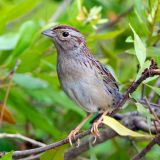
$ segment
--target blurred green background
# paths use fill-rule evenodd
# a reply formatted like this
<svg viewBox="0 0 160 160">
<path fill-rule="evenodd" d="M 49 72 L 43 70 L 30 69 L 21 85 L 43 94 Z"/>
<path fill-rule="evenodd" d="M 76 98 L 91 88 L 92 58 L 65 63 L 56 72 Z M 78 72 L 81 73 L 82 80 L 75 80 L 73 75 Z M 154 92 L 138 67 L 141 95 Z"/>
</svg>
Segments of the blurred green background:
<svg viewBox="0 0 160 160">
<path fill-rule="evenodd" d="M 143 42 L 146 49 L 146 59 L 154 58 L 160 66 L 160 30 L 159 25 L 160 16 L 158 0 L 71 0 L 64 1 L 56 0 L 0 0 L 0 92 L 0 101 L 3 103 L 6 93 L 8 81 L 2 81 L 12 70 L 18 59 L 22 61 L 13 77 L 13 81 L 7 101 L 7 107 L 13 115 L 17 124 L 11 124 L 4 122 L 0 129 L 0 132 L 7 133 L 18 133 L 43 142 L 47 144 L 57 141 L 66 137 L 71 130 L 76 127 L 79 122 L 85 117 L 85 112 L 75 105 L 65 94 L 61 89 L 57 76 L 56 69 L 56 59 L 57 55 L 54 47 L 52 41 L 42 35 L 41 32 L 47 28 L 59 24 L 65 24 L 73 26 L 80 30 L 85 36 L 89 49 L 102 63 L 107 65 L 119 82 L 121 91 L 124 92 L 132 81 L 135 80 L 140 66 L 135 54 L 133 33 L 129 25 L 130 24 Z M 121 160 L 130 159 L 136 152 L 130 140 L 123 138 L 114 138 L 90 150 L 81 156 L 87 159 L 112 160 Z M 18 150 L 22 149 L 33 148 L 29 143 L 15 139 L 8 139 L 4 138 L 0 140 L 0 150 L 5 151 Z M 146 159 L 151 159 L 158 160 L 160 156 L 159 148 L 155 146 L 153 150 L 148 154 Z M 66 145 L 58 153 L 55 158 L 60 159 L 64 152 L 70 145 Z M 129 104 L 122 112 L 136 110 L 135 106 Z M 148 143 L 146 142 L 136 142 L 137 147 L 141 149 Z M 133 95 L 138 99 L 141 95 L 141 86 Z M 146 86 L 146 94 L 149 94 L 150 89 Z M 83 130 L 89 128 L 89 123 L 84 126 Z M 151 85 L 155 83 L 155 80 L 149 83 Z"/>
</svg>

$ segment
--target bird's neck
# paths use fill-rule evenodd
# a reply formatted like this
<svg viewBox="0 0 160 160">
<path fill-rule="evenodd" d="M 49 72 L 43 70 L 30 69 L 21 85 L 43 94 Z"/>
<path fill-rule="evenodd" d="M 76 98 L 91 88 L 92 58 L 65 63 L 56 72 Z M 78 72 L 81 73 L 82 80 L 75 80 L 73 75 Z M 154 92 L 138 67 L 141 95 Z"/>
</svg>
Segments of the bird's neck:
<svg viewBox="0 0 160 160">
<path fill-rule="evenodd" d="M 80 44 L 79 47 L 76 48 L 72 50 L 65 50 L 60 47 L 61 46 L 57 47 L 55 48 L 57 48 L 58 56 L 62 57 L 66 58 L 64 57 L 68 58 L 70 57 L 71 58 L 76 58 L 77 56 L 77 58 L 82 56 L 86 56 L 90 55 L 90 52 L 87 46 L 85 45 L 87 44 Z"/>
</svg>

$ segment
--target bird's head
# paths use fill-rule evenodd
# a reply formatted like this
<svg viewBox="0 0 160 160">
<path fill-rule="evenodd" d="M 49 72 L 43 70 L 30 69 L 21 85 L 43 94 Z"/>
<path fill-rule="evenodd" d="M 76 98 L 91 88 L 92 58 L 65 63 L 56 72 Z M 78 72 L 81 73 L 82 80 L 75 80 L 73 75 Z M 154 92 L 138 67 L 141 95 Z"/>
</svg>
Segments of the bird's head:
<svg viewBox="0 0 160 160">
<path fill-rule="evenodd" d="M 58 26 L 48 29 L 42 32 L 42 34 L 43 34 L 51 38 L 53 41 L 58 51 L 62 49 L 64 51 L 68 51 L 73 50 L 71 51 L 78 49 L 79 47 L 80 46 L 84 44 L 85 46 L 85 40 L 82 34 L 76 29 L 70 26 L 64 25 L 58 25 Z"/>
</svg>

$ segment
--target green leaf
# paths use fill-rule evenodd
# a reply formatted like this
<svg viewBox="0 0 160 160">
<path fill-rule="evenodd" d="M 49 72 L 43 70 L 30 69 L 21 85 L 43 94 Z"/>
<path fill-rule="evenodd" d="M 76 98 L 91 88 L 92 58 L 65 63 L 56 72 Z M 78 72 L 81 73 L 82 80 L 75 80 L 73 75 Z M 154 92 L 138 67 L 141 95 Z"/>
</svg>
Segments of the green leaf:
<svg viewBox="0 0 160 160">
<path fill-rule="evenodd" d="M 0 36 L 0 50 L 10 50 L 14 49 L 19 39 L 20 34 L 18 33 L 10 33 Z"/>
<path fill-rule="evenodd" d="M 96 40 L 101 40 L 112 39 L 118 36 L 125 31 L 123 30 L 125 29 L 120 29 L 122 30 L 118 30 L 114 31 L 101 34 L 96 34 L 90 36 L 90 38 L 89 36 L 87 40 L 93 41 Z"/>
<path fill-rule="evenodd" d="M 158 78 L 159 76 L 158 75 L 156 76 L 150 77 L 143 81 L 144 85 L 145 84 L 154 80 Z"/>
<path fill-rule="evenodd" d="M 91 8 L 88 14 L 86 20 L 85 18 L 85 23 L 88 23 L 93 21 L 96 20 L 100 19 L 100 13 L 102 9 L 102 7 L 100 6 L 96 7 L 98 6 L 93 6 L 95 7 Z"/>
<path fill-rule="evenodd" d="M 13 80 L 16 84 L 24 88 L 29 89 L 33 89 L 31 90 L 36 89 L 44 89 L 48 87 L 48 83 L 45 81 L 38 78 L 32 77 L 31 75 L 27 74 L 15 74 Z"/>
<path fill-rule="evenodd" d="M 47 133 L 51 134 L 53 137 L 57 139 L 61 134 L 59 130 L 56 127 L 55 122 L 54 122 L 47 117 L 43 112 L 43 110 L 38 110 L 37 107 L 30 103 L 29 104 L 29 100 L 27 98 L 26 92 L 21 90 L 20 88 L 12 88 L 11 92 L 10 93 L 10 97 L 9 101 L 13 107 L 17 109 L 16 110 L 28 120 L 36 127 L 46 132 Z"/>
<path fill-rule="evenodd" d="M 66 147 L 67 146 L 62 146 L 55 149 L 52 149 L 45 152 L 40 158 L 40 160 L 64 160 L 64 154 Z"/>
<path fill-rule="evenodd" d="M 142 41 L 138 35 L 132 27 L 130 24 L 130 27 L 132 30 L 134 34 L 134 46 L 136 55 L 139 62 L 140 63 L 140 67 L 142 68 L 146 59 L 146 48 Z"/>
<path fill-rule="evenodd" d="M 126 38 L 125 42 L 128 43 L 133 43 L 134 41 L 132 37 L 130 36 Z"/>
<path fill-rule="evenodd" d="M 147 49 L 147 55 L 152 56 L 150 57 L 154 57 L 158 56 L 160 60 L 160 48 L 158 47 L 159 48 L 155 47 L 150 47 L 148 48 Z"/>
<path fill-rule="evenodd" d="M 160 97 L 160 88 L 154 87 L 147 84 L 146 85 L 156 92 Z"/>
<path fill-rule="evenodd" d="M 138 72 L 138 73 L 136 77 L 136 81 L 139 77 L 140 79 L 140 77 L 142 73 L 145 69 L 150 67 L 151 63 L 152 62 L 148 60 L 144 63 L 143 64 L 143 65 Z"/>
<path fill-rule="evenodd" d="M 12 160 L 12 157 L 13 151 L 10 152 L 6 154 L 1 158 L 0 159 L 1 160 Z"/>
<path fill-rule="evenodd" d="M 154 5 L 153 5 L 151 13 L 148 15 L 148 20 L 151 24 L 155 22 L 153 21 L 156 21 L 156 16 L 159 17 L 155 14 L 158 12 L 159 3 L 158 5 L 159 1 L 157 0 L 155 0 Z"/>
<path fill-rule="evenodd" d="M 153 115 L 151 115 L 149 111 L 141 104 L 137 102 L 136 104 L 135 102 L 137 109 L 137 111 L 141 114 L 145 116 L 147 116 L 145 117 L 152 119 L 150 118 L 154 118 Z"/>
<path fill-rule="evenodd" d="M 117 133 L 121 136 L 129 136 L 137 138 L 152 138 L 153 136 L 146 134 L 139 133 L 131 130 L 127 128 L 119 122 L 113 118 L 108 116 L 105 116 L 103 119 L 103 123 L 111 128 Z"/>
<path fill-rule="evenodd" d="M 37 101 L 41 103 L 46 103 L 44 104 L 50 105 L 55 104 L 69 110 L 72 110 L 77 113 L 83 117 L 84 117 L 85 113 L 86 112 L 79 107 L 66 96 L 63 91 L 56 91 L 52 89 L 49 86 L 49 88 L 39 91 L 41 90 L 28 90 L 27 93 L 33 98 Z"/>
<path fill-rule="evenodd" d="M 21 37 L 20 37 L 16 47 L 12 54 L 15 56 L 17 56 L 23 53 L 23 51 L 27 48 L 28 48 L 32 41 L 35 34 L 40 28 L 40 23 L 36 21 L 28 21 L 26 22 L 21 26 L 20 31 Z"/>
<path fill-rule="evenodd" d="M 30 12 L 35 7 L 41 2 L 38 0 L 33 0 L 35 1 L 29 0 L 25 1 L 15 1 L 18 3 L 8 3 L 4 2 L 7 4 L 3 5 L 1 6 L 3 6 L 0 11 L 0 16 L 1 14 L 0 21 L 0 30 L 3 30 L 4 27 L 7 23 L 11 25 L 12 27 L 12 28 L 16 25 L 12 24 L 9 23 L 12 23 L 15 19 L 17 20 L 19 18 L 23 17 L 23 16 L 28 14 L 29 10 Z M 19 23 L 21 23 L 21 20 L 23 19 L 19 19 Z M 15 22 L 18 23 L 18 21 Z M 3 4 L 2 2 L 1 4 Z"/>
</svg>

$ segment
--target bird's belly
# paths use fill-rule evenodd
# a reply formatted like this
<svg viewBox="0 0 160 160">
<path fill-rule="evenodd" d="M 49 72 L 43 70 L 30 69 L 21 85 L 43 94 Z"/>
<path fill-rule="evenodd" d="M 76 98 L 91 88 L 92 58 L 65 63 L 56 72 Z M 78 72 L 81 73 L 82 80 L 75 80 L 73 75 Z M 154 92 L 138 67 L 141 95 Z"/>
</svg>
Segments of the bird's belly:
<svg viewBox="0 0 160 160">
<path fill-rule="evenodd" d="M 91 76 L 83 77 L 72 80 L 73 76 L 72 79 L 70 76 L 70 81 L 66 81 L 65 79 L 61 79 L 61 84 L 63 89 L 71 99 L 88 112 L 97 112 L 102 110 L 106 110 L 112 106 L 112 95 L 106 92 L 105 91 L 102 84 L 96 79 L 92 78 L 94 77 L 90 75 Z"/>
</svg>

